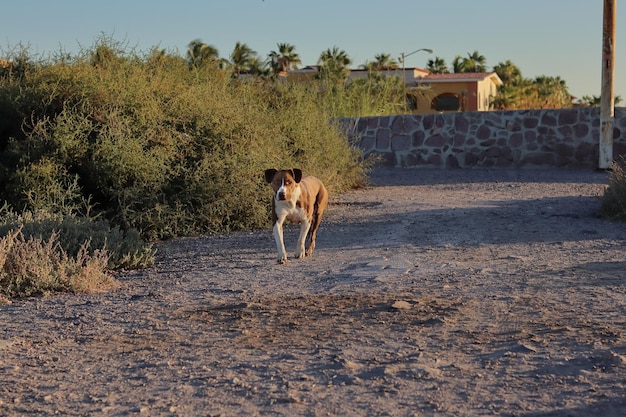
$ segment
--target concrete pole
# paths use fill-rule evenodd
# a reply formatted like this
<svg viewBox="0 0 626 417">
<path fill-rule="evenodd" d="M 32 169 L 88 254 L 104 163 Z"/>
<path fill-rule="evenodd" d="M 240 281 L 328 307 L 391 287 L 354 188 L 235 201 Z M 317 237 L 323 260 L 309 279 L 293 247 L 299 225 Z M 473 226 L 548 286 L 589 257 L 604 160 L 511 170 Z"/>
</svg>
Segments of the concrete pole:
<svg viewBox="0 0 626 417">
<path fill-rule="evenodd" d="M 602 63 L 602 76 L 600 117 L 601 127 L 599 146 L 599 169 L 611 169 L 613 162 L 613 141 L 614 119 L 614 87 L 613 82 L 615 49 L 614 44 L 615 36 L 616 14 L 616 0 L 604 0 L 603 19 Z"/>
</svg>

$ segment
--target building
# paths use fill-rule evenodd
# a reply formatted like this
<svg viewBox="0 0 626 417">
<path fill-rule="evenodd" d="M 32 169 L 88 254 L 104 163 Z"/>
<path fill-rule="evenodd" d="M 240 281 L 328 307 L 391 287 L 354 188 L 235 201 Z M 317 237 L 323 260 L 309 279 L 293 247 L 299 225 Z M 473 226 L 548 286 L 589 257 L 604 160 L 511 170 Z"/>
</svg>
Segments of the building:
<svg viewBox="0 0 626 417">
<path fill-rule="evenodd" d="M 492 110 L 491 101 L 497 94 L 497 87 L 503 83 L 496 72 L 435 74 L 420 68 L 381 70 L 382 76 L 397 76 L 404 79 L 406 91 L 408 109 L 415 113 L 423 114 L 456 111 L 487 111 Z M 361 79 L 366 78 L 368 74 L 367 70 L 351 70 L 349 79 Z"/>
<path fill-rule="evenodd" d="M 487 111 L 492 110 L 492 98 L 496 96 L 498 86 L 502 85 L 502 81 L 495 72 L 436 74 L 419 68 L 380 70 L 381 75 L 388 77 L 394 76 L 404 79 L 405 91 L 407 98 L 407 109 L 413 113 L 424 114 L 458 111 Z M 289 71 L 281 75 L 284 79 L 301 82 L 307 79 L 313 79 L 317 73 L 317 67 L 309 66 L 302 69 Z M 352 69 L 347 80 L 366 79 L 369 74 L 367 69 Z"/>
<path fill-rule="evenodd" d="M 408 92 L 415 91 L 416 105 L 413 110 L 417 113 L 436 113 L 446 111 L 487 111 L 492 110 L 492 100 L 497 94 L 498 86 L 502 85 L 502 81 L 495 72 L 485 72 L 481 73 L 471 73 L 429 74 L 415 79 L 407 84 Z"/>
</svg>

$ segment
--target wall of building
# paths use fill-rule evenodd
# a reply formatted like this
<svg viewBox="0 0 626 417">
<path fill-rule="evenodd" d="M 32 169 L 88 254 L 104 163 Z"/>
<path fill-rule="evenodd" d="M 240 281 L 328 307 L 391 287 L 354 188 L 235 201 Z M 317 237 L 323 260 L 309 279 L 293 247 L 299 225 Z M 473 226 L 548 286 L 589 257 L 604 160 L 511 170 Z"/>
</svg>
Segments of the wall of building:
<svg viewBox="0 0 626 417">
<path fill-rule="evenodd" d="M 596 168 L 598 164 L 598 146 L 600 131 L 599 108 L 583 108 L 581 109 L 506 111 L 484 112 L 458 112 L 442 114 L 421 114 L 342 119 L 340 122 L 354 144 L 363 150 L 365 155 L 373 154 L 381 157 L 384 165 L 402 167 L 456 168 L 531 167 L 583 167 Z M 614 157 L 626 154 L 626 108 L 615 108 Z"/>
<path fill-rule="evenodd" d="M 471 98 L 468 99 L 468 95 L 467 93 L 471 86 L 471 83 L 463 82 L 451 82 L 447 83 L 430 84 L 430 88 L 419 89 L 416 94 L 417 104 L 417 109 L 413 112 L 416 114 L 440 114 L 437 110 L 432 108 L 432 102 L 439 94 L 448 93 L 456 94 L 459 98 L 459 104 L 460 108 L 476 108 L 476 104 L 472 102 Z"/>
</svg>

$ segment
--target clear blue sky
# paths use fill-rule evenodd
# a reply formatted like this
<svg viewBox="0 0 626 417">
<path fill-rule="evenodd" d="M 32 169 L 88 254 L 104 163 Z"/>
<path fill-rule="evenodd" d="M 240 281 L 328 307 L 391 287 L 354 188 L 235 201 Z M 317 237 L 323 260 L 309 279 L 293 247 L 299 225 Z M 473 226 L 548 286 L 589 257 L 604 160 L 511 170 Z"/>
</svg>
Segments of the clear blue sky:
<svg viewBox="0 0 626 417">
<path fill-rule="evenodd" d="M 295 46 L 305 66 L 315 64 L 321 52 L 335 46 L 347 52 L 356 68 L 380 53 L 389 53 L 394 57 L 421 48 L 432 48 L 434 55 L 421 52 L 407 58 L 406 66 L 425 67 L 429 58 L 441 57 L 450 65 L 456 55 L 465 55 L 476 50 L 486 57 L 489 68 L 508 59 L 518 66 L 525 77 L 532 78 L 540 75 L 561 76 L 574 96 L 600 95 L 601 80 L 602 0 L 536 0 L 514 1 L 490 0 L 397 0 L 375 1 L 322 0 L 308 1 L 268 0 L 149 0 L 22 0 L 4 2 L 0 16 L 0 50 L 2 54 L 18 44 L 27 45 L 32 53 L 45 55 L 59 51 L 76 52 L 82 47 L 89 48 L 103 33 L 144 52 L 155 46 L 184 55 L 191 40 L 198 39 L 215 46 L 222 57 L 228 57 L 237 41 L 246 43 L 263 58 L 280 43 L 289 43 Z M 615 93 L 626 100 L 626 4 L 617 4 Z"/>
</svg>

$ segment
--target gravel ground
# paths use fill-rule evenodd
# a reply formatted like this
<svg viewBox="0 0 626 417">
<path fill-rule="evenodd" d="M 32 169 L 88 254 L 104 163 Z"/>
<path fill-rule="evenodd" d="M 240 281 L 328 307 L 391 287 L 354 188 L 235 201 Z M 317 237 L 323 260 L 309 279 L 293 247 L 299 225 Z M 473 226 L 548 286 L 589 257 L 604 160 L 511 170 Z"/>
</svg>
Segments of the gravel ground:
<svg viewBox="0 0 626 417">
<path fill-rule="evenodd" d="M 145 416 L 485 416 L 626 416 L 626 225 L 598 218 L 599 199 L 607 183 L 607 173 L 573 170 L 407 170 L 378 168 L 372 175 L 372 187 L 334 196 L 319 231 L 316 252 L 312 257 L 278 266 L 271 230 L 174 240 L 158 244 L 157 262 L 153 268 L 120 274 L 121 289 L 99 295 L 59 295 L 19 300 L 0 307 L 0 415 Z M 286 228 L 286 247 L 293 253 L 298 228 Z"/>
</svg>

